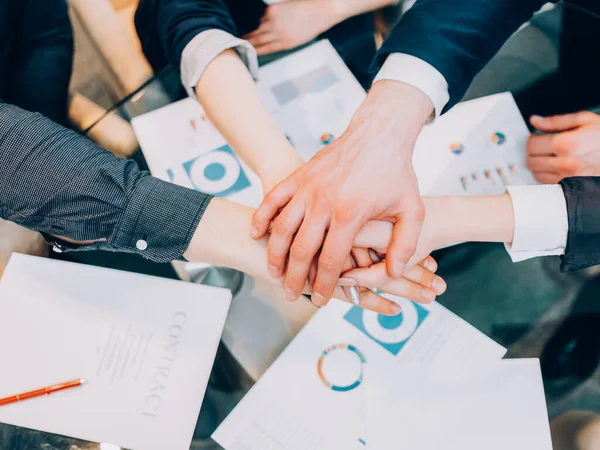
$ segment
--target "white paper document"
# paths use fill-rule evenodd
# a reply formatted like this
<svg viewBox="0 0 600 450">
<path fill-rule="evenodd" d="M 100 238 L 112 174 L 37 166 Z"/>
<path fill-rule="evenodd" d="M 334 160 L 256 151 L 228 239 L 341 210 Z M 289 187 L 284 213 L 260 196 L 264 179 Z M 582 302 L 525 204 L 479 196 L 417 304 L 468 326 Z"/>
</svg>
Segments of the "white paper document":
<svg viewBox="0 0 600 450">
<path fill-rule="evenodd" d="M 365 377 L 369 377 L 371 382 L 367 386 L 367 433 L 370 450 L 482 450 L 552 450 L 548 416 L 541 372 L 538 359 L 510 359 L 493 362 L 471 362 L 464 364 L 390 364 L 385 371 L 368 363 L 365 368 Z"/>
<path fill-rule="evenodd" d="M 365 410 L 368 387 L 372 380 L 363 372 L 365 364 L 382 371 L 390 364 L 436 362 L 496 361 L 502 358 L 506 350 L 439 304 L 424 306 L 396 297 L 388 296 L 402 305 L 403 312 L 395 317 L 386 317 L 334 299 L 327 307 L 320 309 L 217 430 L 212 437 L 227 450 L 322 450 L 362 448 L 368 447 Z"/>
<path fill-rule="evenodd" d="M 105 442 L 127 448 L 149 450 L 187 450 L 190 444 L 231 299 L 231 291 L 149 276 L 35 257 L 13 254 L 0 282 L 0 360 L 5 361 L 0 374 L 0 398 L 79 378 L 87 379 L 86 385 L 47 396 L 0 407 L 0 422 L 96 442 Z"/>
<path fill-rule="evenodd" d="M 415 170 L 420 182 L 421 192 L 430 195 L 487 195 L 504 193 L 507 185 L 528 185 L 537 184 L 526 165 L 526 143 L 530 134 L 511 93 L 502 93 L 460 103 L 433 123 L 424 128 L 417 142 L 414 157 Z"/>
</svg>

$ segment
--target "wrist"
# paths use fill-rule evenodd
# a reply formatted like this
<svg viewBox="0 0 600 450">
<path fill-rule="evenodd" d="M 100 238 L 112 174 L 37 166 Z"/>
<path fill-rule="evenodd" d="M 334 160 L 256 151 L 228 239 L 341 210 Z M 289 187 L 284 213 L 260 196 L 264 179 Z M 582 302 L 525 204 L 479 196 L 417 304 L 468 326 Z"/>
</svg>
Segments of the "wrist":
<svg viewBox="0 0 600 450">
<path fill-rule="evenodd" d="M 273 142 L 262 147 L 266 150 L 260 154 L 260 159 L 255 166 L 256 172 L 262 183 L 265 192 L 270 191 L 276 184 L 285 179 L 290 175 L 298 168 L 304 164 L 303 160 L 286 138 L 282 134 L 281 139 L 277 139 L 277 142 Z"/>
<path fill-rule="evenodd" d="M 220 198 L 213 198 L 207 207 L 196 229 L 184 256 L 188 261 L 201 262 L 238 269 L 237 264 L 242 261 L 243 244 L 242 240 L 249 235 L 251 223 L 252 209 Z"/>
<path fill-rule="evenodd" d="M 351 15 L 348 9 L 348 2 L 345 0 L 315 0 L 319 3 L 319 7 L 325 9 L 328 18 L 331 22 L 331 26 L 335 25 L 343 21 L 351 16 Z"/>
<path fill-rule="evenodd" d="M 424 198 L 426 208 L 427 220 L 432 219 L 436 223 L 443 224 L 439 231 L 438 246 L 445 246 L 463 242 L 503 242 L 508 243 L 512 241 L 514 230 L 514 215 L 512 207 L 512 202 L 508 194 L 479 197 L 451 196 L 447 197 L 434 197 Z"/>
<path fill-rule="evenodd" d="M 369 139 L 377 138 L 377 140 L 384 139 L 399 143 L 398 147 L 406 152 L 406 156 L 412 156 L 412 151 L 417 138 L 423 127 L 427 123 L 434 111 L 432 102 L 423 92 L 411 85 L 399 81 L 383 80 L 374 84 L 365 100 L 353 117 L 351 126 L 367 128 L 371 130 Z"/>
</svg>

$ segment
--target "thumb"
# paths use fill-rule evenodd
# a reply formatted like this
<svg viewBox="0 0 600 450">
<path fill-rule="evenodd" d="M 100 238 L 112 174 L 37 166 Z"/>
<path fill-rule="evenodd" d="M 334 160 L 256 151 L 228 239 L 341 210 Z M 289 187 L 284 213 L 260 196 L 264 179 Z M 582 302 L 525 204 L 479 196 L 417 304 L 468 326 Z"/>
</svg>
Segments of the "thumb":
<svg viewBox="0 0 600 450">
<path fill-rule="evenodd" d="M 589 124 L 598 117 L 595 114 L 588 111 L 581 111 L 575 113 L 545 117 L 534 115 L 530 117 L 530 123 L 537 129 L 541 131 L 551 132 L 554 131 L 564 131 L 583 126 Z"/>
</svg>

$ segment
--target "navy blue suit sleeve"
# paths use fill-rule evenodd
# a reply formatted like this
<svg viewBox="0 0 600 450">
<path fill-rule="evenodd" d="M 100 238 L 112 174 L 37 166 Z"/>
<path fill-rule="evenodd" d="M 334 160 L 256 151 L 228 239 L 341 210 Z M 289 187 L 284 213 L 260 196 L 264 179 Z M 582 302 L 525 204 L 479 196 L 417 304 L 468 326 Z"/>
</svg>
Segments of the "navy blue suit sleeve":
<svg viewBox="0 0 600 450">
<path fill-rule="evenodd" d="M 237 35 L 236 27 L 227 8 L 222 0 L 141 0 L 136 13 L 135 21 L 136 29 L 142 43 L 143 50 L 153 67 L 157 69 L 169 63 L 179 71 L 182 52 L 190 41 L 201 32 L 212 29 L 217 29 L 225 31 L 233 35 Z"/>
<path fill-rule="evenodd" d="M 563 179 L 560 183 L 564 191 L 567 207 L 569 229 L 565 253 L 562 259 L 562 270 L 569 271 L 579 270 L 590 266 L 600 264 L 600 177 L 572 177 Z"/>
<path fill-rule="evenodd" d="M 378 69 L 390 53 L 405 53 L 416 57 L 432 65 L 444 76 L 449 86 L 450 101 L 444 110 L 449 109 L 461 100 L 474 77 L 497 52 L 507 39 L 544 4 L 545 0 L 418 0 L 396 26 L 378 53 L 374 68 Z"/>
</svg>

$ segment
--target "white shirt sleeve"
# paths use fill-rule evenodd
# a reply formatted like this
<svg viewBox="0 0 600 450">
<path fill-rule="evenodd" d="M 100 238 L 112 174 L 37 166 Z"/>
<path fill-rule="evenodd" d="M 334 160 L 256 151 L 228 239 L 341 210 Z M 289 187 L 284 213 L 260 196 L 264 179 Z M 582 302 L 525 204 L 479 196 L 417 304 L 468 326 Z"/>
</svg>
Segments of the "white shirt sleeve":
<svg viewBox="0 0 600 450">
<path fill-rule="evenodd" d="M 212 29 L 200 33 L 196 36 L 187 44 L 182 53 L 181 64 L 181 79 L 184 86 L 191 97 L 196 98 L 194 89 L 206 69 L 212 60 L 225 50 L 232 48 L 236 50 L 242 60 L 246 65 L 254 78 L 258 79 L 258 61 L 256 52 L 252 45 L 247 41 L 238 38 L 225 31 L 217 29 Z"/>
<path fill-rule="evenodd" d="M 564 254 L 567 242 L 568 228 L 568 218 L 566 202 L 563 190 L 560 185 L 538 185 L 534 186 L 508 186 L 507 190 L 511 197 L 513 205 L 515 223 L 513 240 L 512 244 L 505 244 L 512 261 L 516 262 L 539 256 L 556 255 Z"/>
<path fill-rule="evenodd" d="M 414 56 L 401 53 L 392 53 L 387 58 L 382 67 L 376 76 L 373 83 L 383 80 L 389 80 L 400 81 L 413 86 L 422 91 L 433 103 L 436 117 L 440 115 L 443 109 L 449 101 L 449 89 L 448 84 L 444 76 L 434 67 L 428 63 Z"/>
</svg>

